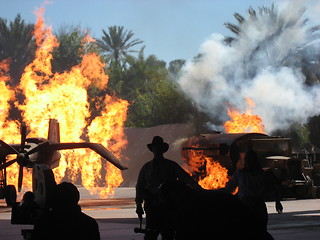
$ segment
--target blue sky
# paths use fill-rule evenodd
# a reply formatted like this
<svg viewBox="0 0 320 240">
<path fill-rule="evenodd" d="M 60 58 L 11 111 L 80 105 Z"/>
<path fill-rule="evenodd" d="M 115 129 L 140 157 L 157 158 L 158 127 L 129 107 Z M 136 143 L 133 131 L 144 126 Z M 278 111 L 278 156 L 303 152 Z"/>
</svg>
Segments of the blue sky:
<svg viewBox="0 0 320 240">
<path fill-rule="evenodd" d="M 102 35 L 102 28 L 107 30 L 108 26 L 116 25 L 120 25 L 134 32 L 134 37 L 143 40 L 146 47 L 145 52 L 146 55 L 155 54 L 157 58 L 168 62 L 175 59 L 191 59 L 197 54 L 202 43 L 214 33 L 219 33 L 225 35 L 232 34 L 222 25 L 226 22 L 235 22 L 232 13 L 237 12 L 246 16 L 246 10 L 251 6 L 256 9 L 259 6 L 265 6 L 269 7 L 275 1 L 269 0 L 89 0 L 50 0 L 51 3 L 46 5 L 45 18 L 47 25 L 52 25 L 54 31 L 64 26 L 79 26 L 85 29 L 89 29 L 92 36 L 99 39 Z M 42 6 L 44 0 L 0 0 L 1 4 L 0 13 L 1 17 L 12 21 L 19 12 L 27 22 L 34 23 L 36 18 L 33 13 L 36 7 Z"/>
</svg>

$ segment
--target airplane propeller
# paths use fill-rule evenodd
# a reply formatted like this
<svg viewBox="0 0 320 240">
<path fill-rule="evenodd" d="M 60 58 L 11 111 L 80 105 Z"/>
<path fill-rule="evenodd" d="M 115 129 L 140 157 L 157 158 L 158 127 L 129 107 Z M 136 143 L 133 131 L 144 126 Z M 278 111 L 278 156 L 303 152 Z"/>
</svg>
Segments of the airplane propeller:
<svg viewBox="0 0 320 240">
<path fill-rule="evenodd" d="M 7 155 L 8 154 L 15 154 L 17 155 L 16 159 L 11 160 L 5 163 L 0 166 L 0 170 L 10 166 L 11 165 L 16 162 L 19 164 L 18 183 L 18 191 L 20 192 L 22 187 L 23 175 L 23 167 L 27 165 L 33 165 L 33 164 L 29 159 L 29 155 L 36 152 L 41 148 L 39 144 L 35 152 L 35 149 L 32 149 L 32 151 L 27 152 L 25 148 L 26 144 L 27 129 L 25 125 L 21 125 L 21 142 L 19 151 L 18 151 L 14 148 L 8 144 L 1 140 L 0 141 L 1 146 L 5 149 Z"/>
</svg>

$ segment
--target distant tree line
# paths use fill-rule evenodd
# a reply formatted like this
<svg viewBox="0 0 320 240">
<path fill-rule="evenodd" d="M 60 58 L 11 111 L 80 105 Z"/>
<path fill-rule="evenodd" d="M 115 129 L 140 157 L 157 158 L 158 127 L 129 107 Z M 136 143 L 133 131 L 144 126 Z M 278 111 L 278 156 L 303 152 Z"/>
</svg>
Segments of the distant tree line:
<svg viewBox="0 0 320 240">
<path fill-rule="evenodd" d="M 145 46 L 142 46 L 137 50 L 132 49 L 144 42 L 133 38 L 134 32 L 127 30 L 122 26 L 111 26 L 106 30 L 102 30 L 103 36 L 94 42 L 87 44 L 83 44 L 83 40 L 87 33 L 79 27 L 74 27 L 73 26 L 60 28 L 55 34 L 60 44 L 53 51 L 52 72 L 61 72 L 68 71 L 74 66 L 80 63 L 84 54 L 94 52 L 101 56 L 102 61 L 106 62 L 106 72 L 109 76 L 108 88 L 102 90 L 92 87 L 88 89 L 90 108 L 97 116 L 100 112 L 98 108 L 103 106 L 103 96 L 106 94 L 114 94 L 120 98 L 128 100 L 130 104 L 126 126 L 131 127 L 149 127 L 161 124 L 178 123 L 185 123 L 192 120 L 194 115 L 198 114 L 198 110 L 192 103 L 190 99 L 184 95 L 174 80 L 179 74 L 185 62 L 184 60 L 176 60 L 169 63 L 168 68 L 166 63 L 153 55 L 145 56 L 144 51 Z M 33 59 L 36 47 L 33 35 L 34 24 L 27 24 L 19 15 L 12 21 L 0 18 L 0 61 L 6 59 L 10 59 L 10 74 L 13 81 L 9 84 L 13 87 L 18 85 L 24 69 Z M 14 116 L 17 111 L 10 116 L 17 119 L 20 116 Z M 101 104 L 96 104 L 96 101 L 101 101 Z"/>
<path fill-rule="evenodd" d="M 201 112 L 189 98 L 185 96 L 175 81 L 179 76 L 186 61 L 182 59 L 173 60 L 168 64 L 154 55 L 146 56 L 144 52 L 145 47 L 142 40 L 134 37 L 134 33 L 121 26 L 111 26 L 106 30 L 102 29 L 102 37 L 94 42 L 84 45 L 82 41 L 87 34 L 79 27 L 63 27 L 55 33 L 60 43 L 58 47 L 54 49 L 52 64 L 53 72 L 62 72 L 67 71 L 81 62 L 83 55 L 89 52 L 96 52 L 106 64 L 106 72 L 109 76 L 108 88 L 102 90 L 92 87 L 88 91 L 91 111 L 98 115 L 101 104 L 94 104 L 102 99 L 105 94 L 113 94 L 130 102 L 126 127 L 149 127 L 161 124 L 181 123 L 192 122 L 196 128 L 200 129 L 210 119 L 205 113 Z M 18 85 L 24 68 L 33 60 L 36 46 L 33 36 L 34 25 L 25 22 L 19 14 L 12 22 L 0 17 L 0 61 L 10 59 L 10 75 L 12 79 L 9 86 L 14 87 Z M 313 145 L 320 147 L 320 116 L 310 118 L 309 124 L 292 126 L 292 131 L 280 134 L 292 136 L 301 148 Z M 226 44 L 232 44 L 240 34 L 240 25 L 244 23 L 246 19 L 236 12 L 234 16 L 238 24 L 226 23 L 225 25 L 235 36 L 225 38 Z M 320 68 L 320 57 L 312 66 L 305 64 L 303 70 L 308 84 L 312 84 L 320 80 L 313 72 L 314 67 Z M 248 11 L 250 17 L 255 17 L 256 11 L 251 8 Z M 201 58 L 201 53 L 194 60 Z M 265 8 L 264 12 L 273 10 Z M 13 113 L 11 117 L 15 117 Z"/>
</svg>

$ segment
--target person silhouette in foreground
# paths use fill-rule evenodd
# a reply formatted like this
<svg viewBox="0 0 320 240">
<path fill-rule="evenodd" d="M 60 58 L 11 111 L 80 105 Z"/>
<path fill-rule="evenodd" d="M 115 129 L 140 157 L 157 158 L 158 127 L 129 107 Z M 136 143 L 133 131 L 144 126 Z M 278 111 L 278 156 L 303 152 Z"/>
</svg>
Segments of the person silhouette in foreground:
<svg viewBox="0 0 320 240">
<path fill-rule="evenodd" d="M 57 184 L 53 200 L 52 209 L 46 214 L 40 218 L 38 222 L 34 225 L 34 229 L 31 240 L 45 239 L 48 240 L 55 239 L 64 240 L 64 239 L 73 240 L 87 239 L 94 240 L 100 240 L 100 235 L 98 225 L 94 219 L 81 212 L 81 209 L 78 203 L 80 196 L 78 189 L 71 183 L 64 182 L 58 185 Z"/>
<path fill-rule="evenodd" d="M 268 218 L 268 214 L 265 202 L 265 198 L 268 196 L 273 195 L 275 199 L 275 206 L 278 213 L 282 213 L 283 207 L 280 201 L 280 193 L 276 178 L 270 170 L 264 171 L 260 165 L 260 163 L 256 153 L 252 150 L 248 150 L 244 158 L 244 166 L 238 165 L 238 169 L 234 173 L 232 177 L 226 185 L 225 190 L 231 193 L 235 191 L 238 186 L 238 192 L 237 194 L 240 200 L 254 211 L 260 216 L 264 224 L 266 230 L 267 228 Z"/>
<path fill-rule="evenodd" d="M 194 190 L 182 182 L 176 180 L 170 182 L 168 181 L 161 185 L 161 193 L 172 201 L 175 209 L 173 217 L 173 227 L 175 231 L 175 240 L 215 239 L 232 240 L 238 239 L 255 240 L 274 240 L 264 227 L 262 219 L 250 208 L 239 199 L 233 195 L 221 190 Z"/>
<path fill-rule="evenodd" d="M 192 178 L 189 174 L 188 174 L 174 161 L 166 159 L 163 155 L 169 148 L 169 144 L 163 141 L 163 139 L 159 136 L 155 136 L 150 144 L 147 145 L 148 149 L 154 154 L 154 159 L 143 165 L 140 171 L 136 186 L 136 212 L 141 219 L 145 210 L 146 216 L 146 229 L 148 229 L 145 235 L 144 239 L 148 240 L 157 239 L 158 235 L 161 234 L 163 240 L 167 240 L 174 239 L 174 230 L 172 226 L 172 216 L 174 211 L 172 203 L 165 198 L 163 198 L 160 192 L 161 185 L 168 181 L 177 180 L 177 179 L 194 188 L 201 188 Z M 142 205 L 144 201 L 144 210 Z"/>
<path fill-rule="evenodd" d="M 30 191 L 29 191 L 25 193 L 22 200 L 19 205 L 17 209 L 22 215 L 22 217 L 27 223 L 31 223 L 32 224 L 40 217 L 41 213 L 39 205 L 34 201 L 35 199 L 34 193 Z"/>
</svg>

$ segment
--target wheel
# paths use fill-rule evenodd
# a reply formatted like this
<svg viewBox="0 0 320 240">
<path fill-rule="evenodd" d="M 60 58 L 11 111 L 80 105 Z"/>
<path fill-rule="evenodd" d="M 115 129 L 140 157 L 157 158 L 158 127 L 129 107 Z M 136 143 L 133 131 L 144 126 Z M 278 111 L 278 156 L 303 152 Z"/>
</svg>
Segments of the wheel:
<svg viewBox="0 0 320 240">
<path fill-rule="evenodd" d="M 17 198 L 17 194 L 16 189 L 14 185 L 7 185 L 5 188 L 5 197 L 7 205 L 7 206 L 11 206 L 15 203 Z"/>
<path fill-rule="evenodd" d="M 33 168 L 33 192 L 35 195 L 35 200 L 41 208 L 49 208 L 51 205 L 52 196 L 55 188 L 56 184 L 52 170 L 46 165 L 42 164 L 35 164 Z"/>
</svg>

